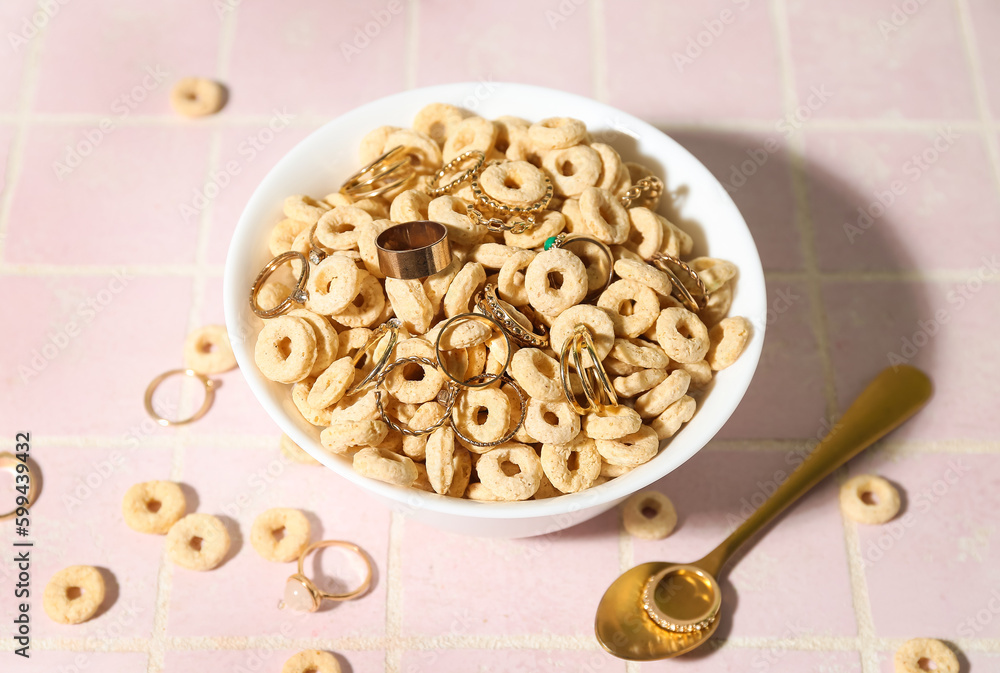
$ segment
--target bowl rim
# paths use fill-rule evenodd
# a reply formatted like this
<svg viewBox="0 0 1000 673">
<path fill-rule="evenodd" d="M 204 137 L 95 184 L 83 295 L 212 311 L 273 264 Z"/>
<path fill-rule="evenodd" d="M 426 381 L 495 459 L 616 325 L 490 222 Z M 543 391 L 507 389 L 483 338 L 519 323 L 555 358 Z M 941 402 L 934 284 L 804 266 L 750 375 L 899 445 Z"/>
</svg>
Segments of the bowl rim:
<svg viewBox="0 0 1000 673">
<path fill-rule="evenodd" d="M 316 460 L 356 485 L 394 502 L 398 508 L 426 510 L 445 515 L 481 519 L 532 519 L 566 515 L 601 506 L 609 507 L 667 475 L 704 448 L 728 421 L 746 393 L 758 366 L 765 334 L 766 320 L 753 320 L 754 332 L 739 361 L 749 375 L 728 383 L 731 402 L 718 416 L 719 421 L 699 446 L 695 441 L 687 452 L 663 451 L 650 462 L 624 475 L 583 491 L 545 499 L 513 502 L 485 502 L 446 496 L 381 482 L 358 474 L 346 460 L 329 454 L 299 428 L 270 398 L 262 376 L 256 370 L 251 348 L 234 340 L 233 348 L 241 373 L 256 399 L 279 428 Z M 274 165 L 256 187 L 241 214 L 231 239 L 223 274 L 223 296 L 226 325 L 230 334 L 240 334 L 249 284 L 242 278 L 236 243 L 249 235 L 261 208 L 273 208 L 274 204 L 262 202 L 267 184 L 288 170 L 315 140 L 332 126 L 366 118 L 372 111 L 420 97 L 433 101 L 462 101 L 476 89 L 484 86 L 484 82 L 459 82 L 407 90 L 371 101 L 333 118 L 301 140 Z M 573 104 L 586 106 L 645 136 L 657 136 L 700 167 L 708 181 L 717 187 L 717 198 L 727 201 L 746 235 L 748 259 L 740 264 L 740 289 L 750 286 L 760 289 L 760 316 L 765 315 L 767 302 L 763 270 L 758 250 L 745 220 L 726 190 L 701 162 L 671 137 L 645 121 L 614 107 L 580 95 L 535 85 L 492 81 L 487 84 L 493 90 L 513 91 L 525 96 L 558 98 L 568 112 L 576 109 Z M 655 464 L 658 469 L 641 469 Z"/>
</svg>

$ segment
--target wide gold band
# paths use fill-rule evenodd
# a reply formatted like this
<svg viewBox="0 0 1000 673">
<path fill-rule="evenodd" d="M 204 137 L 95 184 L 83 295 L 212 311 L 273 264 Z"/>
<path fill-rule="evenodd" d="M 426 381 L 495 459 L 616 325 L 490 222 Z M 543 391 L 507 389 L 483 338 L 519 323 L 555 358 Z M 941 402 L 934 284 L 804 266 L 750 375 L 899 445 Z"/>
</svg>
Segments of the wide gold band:
<svg viewBox="0 0 1000 673">
<path fill-rule="evenodd" d="M 443 270 L 452 262 L 446 227 L 441 223 L 430 221 L 413 221 L 391 226 L 376 237 L 376 244 L 380 270 L 385 276 L 404 280 L 425 278 Z"/>
</svg>

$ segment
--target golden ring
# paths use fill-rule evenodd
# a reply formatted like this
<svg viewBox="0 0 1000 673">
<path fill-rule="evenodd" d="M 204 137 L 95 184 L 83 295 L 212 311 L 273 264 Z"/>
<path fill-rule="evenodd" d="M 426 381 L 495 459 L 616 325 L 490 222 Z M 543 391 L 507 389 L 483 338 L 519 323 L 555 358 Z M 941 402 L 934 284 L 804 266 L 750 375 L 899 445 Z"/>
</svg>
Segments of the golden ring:
<svg viewBox="0 0 1000 673">
<path fill-rule="evenodd" d="M 666 274 L 673 288 L 675 297 L 690 311 L 697 313 L 707 305 L 708 292 L 703 280 L 689 265 L 677 258 L 663 253 L 657 253 L 650 260 L 654 266 Z M 675 265 L 688 276 L 699 290 L 698 297 L 693 296 L 689 289 L 670 266 L 670 264 Z"/>
<path fill-rule="evenodd" d="M 500 324 L 501 328 L 517 341 L 520 345 L 532 347 L 543 348 L 547 346 L 550 341 L 542 326 L 543 334 L 537 334 L 528 330 L 513 318 L 500 302 L 495 286 L 491 283 L 487 283 L 482 292 L 477 298 L 477 307 Z M 531 316 L 527 315 L 530 309 L 523 306 L 522 310 L 530 320 Z M 540 323 L 536 319 L 533 323 Z"/>
<path fill-rule="evenodd" d="M 480 448 L 492 448 L 510 441 L 522 426 L 526 417 L 528 402 L 528 395 L 519 384 L 510 376 L 506 372 L 502 372 L 498 378 L 502 381 L 501 385 L 508 384 L 515 389 L 520 401 L 521 411 L 518 423 L 499 439 L 491 442 L 480 442 L 463 434 L 455 423 L 452 423 L 452 428 L 456 436 L 463 441 Z M 491 375 L 483 373 L 475 376 L 469 380 L 484 378 Z M 490 384 L 498 379 L 494 378 L 489 381 Z M 470 387 L 482 387 L 480 386 L 466 386 Z"/>
<path fill-rule="evenodd" d="M 581 324 L 576 326 L 572 335 L 564 341 L 560 353 L 560 377 L 566 399 L 576 413 L 583 415 L 589 413 L 600 413 L 610 406 L 619 406 L 618 398 L 598 355 L 589 328 Z M 575 366 L 582 385 L 587 406 L 581 405 L 571 386 L 569 369 L 571 362 Z M 581 354 L 585 349 L 591 361 L 591 366 L 584 368 Z"/>
<path fill-rule="evenodd" d="M 353 365 L 357 366 L 361 359 L 370 352 L 373 353 L 377 346 L 388 332 L 389 340 L 388 344 L 379 360 L 362 380 L 351 385 L 344 395 L 353 395 L 365 389 L 378 378 L 388 363 L 398 339 L 398 335 L 402 322 L 397 318 L 392 318 L 376 328 L 364 346 L 358 350 L 353 360 Z"/>
<path fill-rule="evenodd" d="M 428 186 L 428 194 L 433 198 L 449 193 L 460 185 L 469 180 L 481 170 L 485 161 L 485 153 L 480 150 L 474 149 L 460 154 L 440 168 L 430 179 Z M 459 173 L 457 177 L 442 186 L 438 186 L 439 181 L 463 162 L 475 156 L 476 160 L 471 167 Z"/>
<path fill-rule="evenodd" d="M 395 225 L 381 232 L 376 239 L 377 252 L 380 270 L 387 277 L 407 280 L 424 278 L 435 274 L 445 269 L 452 262 L 446 227 L 439 222 L 418 220 Z"/>
<path fill-rule="evenodd" d="M 392 190 L 402 186 L 415 175 L 406 147 L 396 146 L 377 158 L 348 178 L 340 188 L 340 192 L 354 198 L 370 198 L 380 196 Z"/>
<path fill-rule="evenodd" d="M 376 394 L 376 405 L 382 419 L 390 428 L 409 436 L 421 436 L 432 432 L 443 425 L 450 415 L 455 403 L 458 388 L 453 383 L 448 383 L 448 392 L 446 396 L 444 413 L 435 423 L 423 429 L 415 430 L 397 423 L 387 416 L 382 400 L 382 386 L 388 374 L 397 367 L 409 363 L 415 363 L 435 367 L 437 363 L 427 358 L 416 356 L 412 356 L 395 360 L 381 373 L 377 381 Z"/>
<path fill-rule="evenodd" d="M 294 304 L 304 304 L 308 298 L 308 292 L 305 288 L 309 275 L 309 262 L 304 255 L 296 251 L 287 251 L 275 257 L 267 263 L 259 273 L 252 286 L 249 299 L 251 309 L 259 317 L 263 319 L 273 318 L 283 314 Z M 266 310 L 259 306 L 257 298 L 267 278 L 286 261 L 296 260 L 300 262 L 301 268 L 296 284 L 291 293 L 276 306 L 271 309 Z"/>
<path fill-rule="evenodd" d="M 26 475 L 28 482 L 28 491 L 26 496 L 27 500 L 26 504 L 20 505 L 8 513 L 0 514 L 0 522 L 14 518 L 22 507 L 29 508 L 34 504 L 38 494 L 38 486 L 36 476 L 33 472 L 28 462 L 23 462 L 12 453 L 4 451 L 0 453 L 0 470 L 9 470 L 14 476 L 14 482 L 19 481 L 20 477 Z"/>
<path fill-rule="evenodd" d="M 553 247 L 567 249 L 569 245 L 577 243 L 588 243 L 597 247 L 607 259 L 608 263 L 606 280 L 601 287 L 590 292 L 586 296 L 583 301 L 586 303 L 591 303 L 610 286 L 613 277 L 614 257 L 609 247 L 603 242 L 597 239 L 587 236 L 573 236 L 571 237 L 564 233 L 561 233 L 546 240 L 543 248 L 547 250 Z"/>
<path fill-rule="evenodd" d="M 473 388 L 483 388 L 500 379 L 509 366 L 513 355 L 513 350 L 510 335 L 491 314 L 463 313 L 454 316 L 446 321 L 439 331 L 434 345 L 437 362 L 439 367 L 449 379 L 464 387 Z M 459 380 L 448 371 L 444 364 L 441 351 L 441 343 L 443 335 L 452 323 L 459 321 L 468 321 L 468 320 L 489 322 L 491 328 L 495 327 L 504 338 L 507 348 L 507 355 L 506 360 L 499 374 L 480 374 L 465 380 Z M 470 383 L 471 380 L 485 378 L 483 382 Z"/>
<path fill-rule="evenodd" d="M 215 383 L 205 375 L 190 369 L 181 368 L 168 371 L 161 374 L 152 380 L 146 390 L 144 398 L 145 410 L 158 424 L 166 427 L 184 425 L 192 422 L 204 416 L 213 403 L 215 391 Z M 179 374 L 198 379 L 205 388 L 205 396 L 201 406 L 193 415 L 185 419 L 173 420 L 160 416 L 153 407 L 153 396 L 157 388 L 165 379 Z"/>
<path fill-rule="evenodd" d="M 373 571 L 372 564 L 367 554 L 355 544 L 338 540 L 326 540 L 314 543 L 306 548 L 299 556 L 297 567 L 298 572 L 287 579 L 284 592 L 284 600 L 278 603 L 279 609 L 289 608 L 297 611 L 316 612 L 324 600 L 341 601 L 352 599 L 365 593 L 371 584 Z M 339 546 L 354 552 L 364 561 L 366 569 L 365 578 L 359 586 L 348 592 L 340 594 L 334 594 L 322 591 L 303 573 L 304 559 L 315 550 L 332 546 Z"/>
</svg>

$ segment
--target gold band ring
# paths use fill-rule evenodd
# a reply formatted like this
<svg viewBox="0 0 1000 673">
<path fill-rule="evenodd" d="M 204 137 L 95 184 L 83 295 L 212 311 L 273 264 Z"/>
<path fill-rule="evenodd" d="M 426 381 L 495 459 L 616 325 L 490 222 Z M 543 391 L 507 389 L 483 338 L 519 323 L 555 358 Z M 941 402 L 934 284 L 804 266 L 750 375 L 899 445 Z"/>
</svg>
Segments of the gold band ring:
<svg viewBox="0 0 1000 673">
<path fill-rule="evenodd" d="M 689 265 L 677 258 L 663 253 L 657 253 L 650 261 L 657 268 L 666 274 L 674 290 L 674 296 L 690 311 L 697 313 L 707 305 L 708 292 L 703 280 Z M 672 266 L 677 268 L 691 279 L 693 283 L 700 291 L 696 298 L 674 270 Z"/>
<path fill-rule="evenodd" d="M 371 584 L 373 571 L 372 564 L 367 554 L 355 544 L 338 540 L 326 540 L 314 543 L 303 550 L 298 559 L 298 572 L 287 579 L 284 592 L 284 598 L 278 605 L 279 609 L 289 608 L 297 611 L 316 612 L 324 600 L 343 601 L 358 597 L 366 592 Z M 339 546 L 354 552 L 365 562 L 366 574 L 361 584 L 351 591 L 340 594 L 334 594 L 322 591 L 303 572 L 305 558 L 315 550 L 333 546 Z"/>
<path fill-rule="evenodd" d="M 250 307 L 257 316 L 263 319 L 273 318 L 283 314 L 289 310 L 293 304 L 304 304 L 308 298 L 308 292 L 305 288 L 309 275 L 309 262 L 304 255 L 296 251 L 287 251 L 275 257 L 268 262 L 259 273 L 252 286 L 249 299 Z M 258 303 L 258 296 L 268 278 L 283 264 L 292 260 L 299 261 L 301 268 L 296 284 L 291 293 L 276 306 L 270 309 L 263 309 Z"/>
<path fill-rule="evenodd" d="M 206 413 L 213 403 L 215 390 L 215 383 L 205 375 L 190 369 L 175 369 L 163 373 L 156 377 L 147 387 L 144 398 L 145 409 L 147 414 L 159 424 L 166 427 L 184 425 L 192 422 L 200 418 Z M 153 404 L 153 397 L 158 386 L 166 379 L 174 375 L 182 375 L 194 378 L 201 382 L 205 391 L 205 396 L 201 406 L 193 415 L 185 419 L 173 420 L 160 416 L 155 410 Z"/>
<path fill-rule="evenodd" d="M 424 278 L 435 274 L 445 269 L 452 262 L 446 227 L 440 223 L 432 221 L 412 221 L 391 226 L 377 236 L 376 243 L 379 266 L 383 274 L 388 277 L 407 280 Z"/>
<path fill-rule="evenodd" d="M 487 283 L 482 292 L 477 298 L 477 306 L 484 314 L 493 318 L 519 345 L 531 347 L 543 348 L 549 344 L 549 338 L 542 326 L 543 334 L 537 334 L 530 331 L 514 318 L 510 314 L 502 305 L 496 291 L 496 287 L 491 283 Z M 522 310 L 526 313 L 531 310 L 526 307 Z"/>
<path fill-rule="evenodd" d="M 602 286 L 588 293 L 583 301 L 587 303 L 591 303 L 610 286 L 613 276 L 614 258 L 610 249 L 603 241 L 587 236 L 569 236 L 563 232 L 547 239 L 544 244 L 544 249 L 548 250 L 553 247 L 567 249 L 571 245 L 578 243 L 586 243 L 596 246 L 607 260 L 607 277 Z"/>
<path fill-rule="evenodd" d="M 397 145 L 348 178 L 340 188 L 340 193 L 356 198 L 370 198 L 380 196 L 406 184 L 415 174 L 405 147 Z"/>
<path fill-rule="evenodd" d="M 519 398 L 521 407 L 521 412 L 517 423 L 501 438 L 491 442 L 482 442 L 469 438 L 460 431 L 456 423 L 452 422 L 452 429 L 457 437 L 468 444 L 481 448 L 492 448 L 510 441 L 522 426 L 526 417 L 528 396 L 521 386 L 510 376 L 506 372 L 502 372 L 499 378 L 503 384 L 507 384 L 513 387 Z M 472 377 L 472 379 L 485 378 L 492 375 L 483 373 Z M 491 379 L 491 383 L 498 379 Z M 479 386 L 466 386 L 470 388 Z"/>
<path fill-rule="evenodd" d="M 38 494 L 38 480 L 28 462 L 23 462 L 12 453 L 5 451 L 0 453 L 0 470 L 6 470 L 12 473 L 14 482 L 19 485 L 14 488 L 20 488 L 21 478 L 26 476 L 28 489 L 26 495 L 22 493 L 18 498 L 27 498 L 18 505 L 8 513 L 0 514 L 0 522 L 14 518 L 24 508 L 30 508 L 34 503 Z"/>
<path fill-rule="evenodd" d="M 482 168 L 485 161 L 485 153 L 480 150 L 473 149 L 462 153 L 447 163 L 432 176 L 428 184 L 427 192 L 433 198 L 449 193 L 467 181 L 471 180 Z M 464 162 L 471 158 L 476 159 L 471 167 L 461 172 L 453 179 L 444 185 L 438 186 L 440 181 Z"/>
<path fill-rule="evenodd" d="M 493 316 L 488 314 L 468 313 L 462 313 L 454 316 L 446 321 L 439 331 L 434 345 L 437 362 L 439 367 L 449 379 L 461 386 L 469 388 L 483 388 L 500 379 L 503 374 L 509 367 L 513 354 L 512 342 L 509 334 Z M 464 380 L 459 380 L 448 371 L 443 362 L 441 344 L 445 331 L 454 323 L 461 321 L 471 321 L 486 322 L 491 328 L 495 328 L 504 338 L 507 349 L 506 360 L 499 374 L 480 374 Z"/>
<path fill-rule="evenodd" d="M 374 364 L 368 373 L 362 380 L 351 385 L 344 395 L 353 395 L 365 389 L 380 376 L 388 363 L 398 339 L 399 330 L 403 323 L 397 318 L 392 318 L 376 328 L 362 348 L 358 350 L 354 357 L 352 364 L 356 367 L 362 358 L 370 354 L 374 357 L 374 351 L 388 333 L 389 341 L 377 363 Z"/>
<path fill-rule="evenodd" d="M 387 415 L 382 400 L 382 387 L 387 376 L 396 367 L 409 363 L 421 364 L 436 368 L 437 363 L 427 358 L 414 356 L 394 360 L 379 376 L 376 389 L 376 405 L 382 419 L 390 428 L 409 436 L 420 436 L 429 434 L 442 425 L 449 417 L 454 406 L 458 389 L 453 383 L 448 383 L 448 392 L 446 396 L 444 413 L 437 421 L 428 427 L 415 430 L 397 423 Z"/>
</svg>

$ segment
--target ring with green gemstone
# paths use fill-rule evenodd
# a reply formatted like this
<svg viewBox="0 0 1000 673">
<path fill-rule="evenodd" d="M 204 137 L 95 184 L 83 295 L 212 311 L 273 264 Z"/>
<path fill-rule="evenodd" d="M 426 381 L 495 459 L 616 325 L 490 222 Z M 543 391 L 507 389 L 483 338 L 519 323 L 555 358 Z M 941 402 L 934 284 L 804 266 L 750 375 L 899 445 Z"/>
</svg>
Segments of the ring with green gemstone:
<svg viewBox="0 0 1000 673">
<path fill-rule="evenodd" d="M 580 243 L 589 244 L 597 247 L 606 259 L 606 270 L 602 270 L 597 266 L 586 265 L 586 260 L 578 253 L 574 253 L 583 260 L 587 269 L 589 287 L 592 288 L 584 299 L 584 302 L 591 303 L 598 297 L 610 286 L 613 277 L 614 257 L 609 247 L 604 242 L 588 236 L 570 236 L 565 233 L 561 233 L 544 240 L 544 251 L 553 248 L 563 248 Z M 599 273 L 603 273 L 606 277 L 601 285 L 594 283 L 591 275 L 591 268 Z"/>
</svg>

